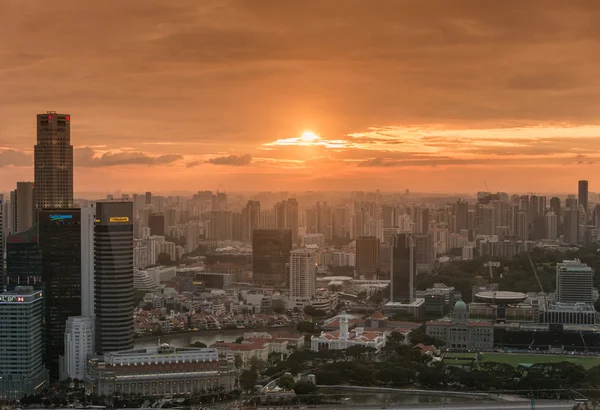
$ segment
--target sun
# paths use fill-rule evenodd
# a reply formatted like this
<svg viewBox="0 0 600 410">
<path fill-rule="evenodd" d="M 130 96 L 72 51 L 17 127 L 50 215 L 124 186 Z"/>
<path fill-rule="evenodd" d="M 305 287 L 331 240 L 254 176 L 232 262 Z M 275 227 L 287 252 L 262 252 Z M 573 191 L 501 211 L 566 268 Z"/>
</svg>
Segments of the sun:
<svg viewBox="0 0 600 410">
<path fill-rule="evenodd" d="M 301 135 L 300 139 L 304 142 L 312 142 L 320 139 L 320 137 L 318 135 L 311 131 L 304 131 Z"/>
</svg>

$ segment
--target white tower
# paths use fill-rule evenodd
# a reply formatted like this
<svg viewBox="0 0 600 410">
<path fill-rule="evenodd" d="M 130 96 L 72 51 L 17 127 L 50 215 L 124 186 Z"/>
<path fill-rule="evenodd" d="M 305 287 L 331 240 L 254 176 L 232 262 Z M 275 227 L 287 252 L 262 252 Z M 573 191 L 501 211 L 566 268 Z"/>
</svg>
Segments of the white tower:
<svg viewBox="0 0 600 410">
<path fill-rule="evenodd" d="M 345 311 L 342 311 L 341 315 L 340 316 L 340 337 L 339 335 L 340 340 L 347 340 L 348 338 L 348 316 Z"/>
</svg>

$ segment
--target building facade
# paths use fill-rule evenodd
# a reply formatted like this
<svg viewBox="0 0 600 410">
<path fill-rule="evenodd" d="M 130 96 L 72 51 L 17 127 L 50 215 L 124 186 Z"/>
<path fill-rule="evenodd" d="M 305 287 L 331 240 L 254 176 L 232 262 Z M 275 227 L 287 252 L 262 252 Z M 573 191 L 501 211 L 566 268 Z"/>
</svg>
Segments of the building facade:
<svg viewBox="0 0 600 410">
<path fill-rule="evenodd" d="M 223 387 L 225 392 L 232 391 L 235 387 L 235 370 L 224 361 L 219 359 L 219 354 L 216 349 L 208 348 L 176 348 L 164 344 L 156 348 L 106 353 L 103 360 L 91 360 L 88 365 L 88 371 L 85 377 L 86 394 L 110 395 L 114 393 L 152 395 L 156 396 L 199 393 Z"/>
<path fill-rule="evenodd" d="M 363 276 L 370 278 L 375 277 L 379 269 L 380 241 L 376 236 L 361 236 L 356 239 L 356 274 L 358 277 Z"/>
<path fill-rule="evenodd" d="M 50 111 L 45 114 L 37 114 L 37 143 L 34 148 L 34 209 L 52 208 L 57 209 L 73 207 L 73 147 L 70 141 L 70 114 L 60 114 Z"/>
<path fill-rule="evenodd" d="M 256 229 L 253 232 L 252 249 L 253 283 L 265 286 L 287 286 L 286 265 L 289 263 L 290 253 L 292 249 L 292 229 Z"/>
<path fill-rule="evenodd" d="M 303 307 L 309 305 L 316 291 L 316 256 L 313 250 L 305 248 L 300 248 L 292 251 L 290 258 L 290 277 L 289 281 L 290 297 L 290 302 L 296 307 Z"/>
<path fill-rule="evenodd" d="M 65 345 L 64 350 L 65 352 L 61 359 L 60 368 L 60 379 L 63 380 L 67 378 L 76 379 L 83 381 L 87 364 L 88 357 L 94 354 L 94 325 L 92 317 L 78 316 L 80 317 L 68 317 L 66 324 L 64 343 Z"/>
<path fill-rule="evenodd" d="M 446 342 L 445 347 L 453 349 L 476 350 L 489 351 L 493 350 L 494 340 L 494 328 L 492 322 L 469 320 L 469 315 L 466 304 L 459 300 L 455 305 L 451 320 L 430 321 L 426 323 L 426 334 Z"/>
<path fill-rule="evenodd" d="M 414 299 L 414 281 L 416 266 L 414 255 L 414 244 L 412 234 L 404 234 L 393 234 L 390 239 L 391 249 L 390 278 L 391 278 L 390 291 L 390 302 L 412 302 Z"/>
<path fill-rule="evenodd" d="M 33 227 L 27 231 L 9 235 L 6 239 L 6 262 L 7 284 L 10 288 L 20 285 L 40 286 L 42 278 L 42 251 L 38 244 L 38 236 L 37 227 Z"/>
<path fill-rule="evenodd" d="M 0 294 L 0 402 L 19 400 L 27 394 L 36 394 L 46 387 L 48 382 L 48 373 L 43 364 L 43 292 L 24 285 L 12 291 Z"/>
<path fill-rule="evenodd" d="M 556 265 L 556 301 L 564 303 L 573 303 L 578 302 L 593 303 L 593 286 L 594 270 L 578 260 L 567 260 Z"/>
<path fill-rule="evenodd" d="M 38 211 L 38 239 L 40 248 L 42 252 L 42 278 L 45 300 L 46 364 L 49 370 L 51 379 L 57 379 L 59 375 L 59 357 L 64 354 L 64 335 L 66 323 L 68 316 L 81 316 L 81 213 L 80 209 L 45 209 Z"/>
<path fill-rule="evenodd" d="M 95 346 L 98 354 L 129 349 L 133 348 L 133 337 L 134 333 L 133 320 L 134 298 L 133 291 L 133 203 L 124 201 L 98 202 L 96 206 L 96 221 L 94 229 L 95 291 Z"/>
</svg>

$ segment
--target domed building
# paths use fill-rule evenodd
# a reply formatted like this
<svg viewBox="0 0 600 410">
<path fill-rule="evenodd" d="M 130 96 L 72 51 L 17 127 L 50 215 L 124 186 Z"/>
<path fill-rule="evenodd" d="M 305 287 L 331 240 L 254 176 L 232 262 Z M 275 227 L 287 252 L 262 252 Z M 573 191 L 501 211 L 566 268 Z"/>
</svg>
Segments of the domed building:
<svg viewBox="0 0 600 410">
<path fill-rule="evenodd" d="M 427 335 L 446 341 L 446 343 L 443 347 L 451 349 L 480 350 L 484 351 L 493 349 L 493 323 L 486 321 L 470 320 L 467 305 L 461 299 L 455 303 L 453 311 L 450 318 L 434 321 L 426 322 L 426 331 Z"/>
</svg>

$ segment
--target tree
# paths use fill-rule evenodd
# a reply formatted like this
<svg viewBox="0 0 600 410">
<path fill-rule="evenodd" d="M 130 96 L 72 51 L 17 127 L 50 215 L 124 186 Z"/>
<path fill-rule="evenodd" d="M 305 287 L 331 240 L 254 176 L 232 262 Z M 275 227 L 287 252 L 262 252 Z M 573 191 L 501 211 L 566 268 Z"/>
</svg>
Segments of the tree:
<svg viewBox="0 0 600 410">
<path fill-rule="evenodd" d="M 448 377 L 445 372 L 436 369 L 425 367 L 419 372 L 418 378 L 419 384 L 425 387 L 433 388 L 437 388 L 444 387 L 448 381 Z"/>
<path fill-rule="evenodd" d="M 279 299 L 273 299 L 272 302 L 272 308 L 273 312 L 277 314 L 281 314 L 285 313 L 286 309 L 285 303 L 283 300 Z"/>
<path fill-rule="evenodd" d="M 301 333 L 315 333 L 317 332 L 316 327 L 316 323 L 312 321 L 299 321 L 297 325 L 297 330 Z"/>
<path fill-rule="evenodd" d="M 241 355 L 235 355 L 234 363 L 236 368 L 239 369 L 243 366 L 243 360 Z"/>
<path fill-rule="evenodd" d="M 194 347 L 201 348 L 205 348 L 208 346 L 204 343 L 199 341 L 196 341 L 189 346 Z"/>
<path fill-rule="evenodd" d="M 240 376 L 240 384 L 244 390 L 249 390 L 253 388 L 257 383 L 258 378 L 257 373 L 251 370 L 243 370 Z"/>
<path fill-rule="evenodd" d="M 279 379 L 277 383 L 280 388 L 287 390 L 291 390 L 295 387 L 295 382 L 293 376 L 289 375 L 284 375 Z"/>
<path fill-rule="evenodd" d="M 251 357 L 250 362 L 251 369 L 258 373 L 262 373 L 266 366 L 265 362 L 261 360 L 256 357 Z"/>
<path fill-rule="evenodd" d="M 343 383 L 341 372 L 334 370 L 319 370 L 315 375 L 317 384 L 322 385 L 338 385 Z"/>
<path fill-rule="evenodd" d="M 318 387 L 314 384 L 306 381 L 300 381 L 295 384 L 295 385 L 293 389 L 297 395 L 305 395 L 310 394 L 316 391 Z"/>
<path fill-rule="evenodd" d="M 236 338 L 234 343 L 240 344 L 242 343 L 244 339 L 243 336 L 240 336 Z"/>
</svg>

